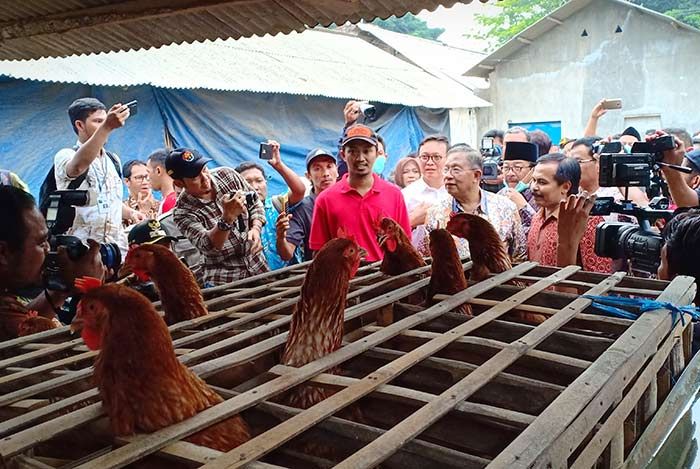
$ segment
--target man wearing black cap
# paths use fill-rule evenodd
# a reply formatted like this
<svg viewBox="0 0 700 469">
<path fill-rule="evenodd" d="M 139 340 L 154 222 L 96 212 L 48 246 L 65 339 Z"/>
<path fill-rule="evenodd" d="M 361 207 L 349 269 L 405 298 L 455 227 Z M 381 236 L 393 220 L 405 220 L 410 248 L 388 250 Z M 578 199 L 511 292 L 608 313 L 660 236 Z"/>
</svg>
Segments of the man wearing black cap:
<svg viewBox="0 0 700 469">
<path fill-rule="evenodd" d="M 313 254 L 308 244 L 310 235 L 313 211 L 316 198 L 321 192 L 335 184 L 338 176 L 338 170 L 335 158 L 326 150 L 316 148 L 308 153 L 306 157 L 306 178 L 310 180 L 312 185 L 311 193 L 295 206 L 286 212 L 282 212 L 279 216 L 276 223 L 277 235 L 277 252 L 282 259 L 287 260 L 292 258 L 297 248 L 303 246 L 303 260 L 307 261 L 313 259 Z"/>
<path fill-rule="evenodd" d="M 205 166 L 212 159 L 204 157 L 193 149 L 179 148 L 170 153 L 166 161 L 166 171 L 173 179 L 175 185 L 183 189 L 173 213 L 175 223 L 182 232 L 202 254 L 205 286 L 219 285 L 262 273 L 269 270 L 262 251 L 261 232 L 265 217 L 263 205 L 244 179 L 232 169 L 223 167 L 210 173 Z"/>
<path fill-rule="evenodd" d="M 532 171 L 538 158 L 538 147 L 533 143 L 527 142 L 511 141 L 506 145 L 503 160 L 502 171 L 507 187 L 497 193 L 503 195 L 515 203 L 521 218 L 522 223 L 526 236 L 532 219 L 538 209 L 531 191 L 529 183 L 532 175 Z"/>
</svg>

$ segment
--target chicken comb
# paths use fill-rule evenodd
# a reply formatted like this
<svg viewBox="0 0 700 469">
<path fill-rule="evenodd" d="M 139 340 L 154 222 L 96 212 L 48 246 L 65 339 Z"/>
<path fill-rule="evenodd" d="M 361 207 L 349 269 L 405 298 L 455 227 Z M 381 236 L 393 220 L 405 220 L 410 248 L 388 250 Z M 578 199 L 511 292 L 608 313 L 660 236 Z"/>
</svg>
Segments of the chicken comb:
<svg viewBox="0 0 700 469">
<path fill-rule="evenodd" d="M 102 286 L 102 281 L 96 278 L 92 277 L 82 277 L 76 279 L 74 285 L 77 290 L 82 293 L 86 293 L 98 287 Z"/>
<path fill-rule="evenodd" d="M 28 310 L 26 314 L 26 318 L 31 318 L 38 317 L 38 311 L 34 310 Z"/>
</svg>

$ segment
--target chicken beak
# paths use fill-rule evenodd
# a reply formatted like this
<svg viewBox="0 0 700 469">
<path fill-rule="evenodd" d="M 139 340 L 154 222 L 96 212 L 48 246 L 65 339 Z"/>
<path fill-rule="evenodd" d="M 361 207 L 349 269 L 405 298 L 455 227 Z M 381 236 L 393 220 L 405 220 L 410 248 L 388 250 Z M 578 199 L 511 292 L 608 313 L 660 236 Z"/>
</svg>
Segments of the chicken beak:
<svg viewBox="0 0 700 469">
<path fill-rule="evenodd" d="M 133 273 L 131 266 L 127 263 L 123 263 L 118 273 L 118 277 L 121 278 L 126 277 L 131 274 Z"/>
<path fill-rule="evenodd" d="M 367 256 L 367 252 L 364 248 L 360 247 L 359 250 L 359 255 L 361 260 L 364 260 Z"/>
<path fill-rule="evenodd" d="M 81 331 L 84 327 L 84 323 L 83 319 L 77 316 L 73 319 L 73 320 L 70 325 L 70 330 L 71 334 L 74 334 Z"/>
</svg>

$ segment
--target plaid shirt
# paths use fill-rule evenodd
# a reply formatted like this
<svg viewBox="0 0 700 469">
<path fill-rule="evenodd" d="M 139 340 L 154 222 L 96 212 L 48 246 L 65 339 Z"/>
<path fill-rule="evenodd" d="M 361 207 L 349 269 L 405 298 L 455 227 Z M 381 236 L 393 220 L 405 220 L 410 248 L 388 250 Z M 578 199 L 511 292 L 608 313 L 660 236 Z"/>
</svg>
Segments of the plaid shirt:
<svg viewBox="0 0 700 469">
<path fill-rule="evenodd" d="M 179 229 L 202 254 L 203 277 L 206 286 L 220 285 L 269 271 L 263 252 L 253 255 L 248 250 L 247 235 L 248 229 L 242 232 L 238 230 L 238 221 L 234 222 L 228 238 L 221 250 L 215 249 L 207 233 L 218 223 L 222 215 L 221 203 L 223 196 L 239 190 L 251 191 L 251 188 L 240 175 L 230 168 L 219 168 L 211 173 L 212 184 L 215 190 L 215 201 L 204 201 L 184 192 L 180 195 L 173 213 L 174 220 Z M 265 224 L 265 215 L 263 204 L 258 200 L 253 208 L 243 215 L 246 227 L 250 227 L 253 219 Z"/>
</svg>

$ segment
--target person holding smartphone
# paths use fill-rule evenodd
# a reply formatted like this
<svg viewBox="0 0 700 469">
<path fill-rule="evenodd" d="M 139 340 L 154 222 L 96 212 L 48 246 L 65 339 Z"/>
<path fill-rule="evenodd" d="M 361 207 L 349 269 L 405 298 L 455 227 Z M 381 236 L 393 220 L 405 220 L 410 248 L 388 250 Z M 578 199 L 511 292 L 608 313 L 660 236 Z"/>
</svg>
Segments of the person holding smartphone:
<svg viewBox="0 0 700 469">
<path fill-rule="evenodd" d="M 267 182 L 267 177 L 263 166 L 253 161 L 247 161 L 234 168 L 256 192 L 259 200 L 263 201 L 266 221 L 261 234 L 264 255 L 271 270 L 275 270 L 301 261 L 301 253 L 297 252 L 289 259 L 283 259 L 277 252 L 277 234 L 276 225 L 278 216 L 300 202 L 305 197 L 306 187 L 300 177 L 282 161 L 279 143 L 273 140 L 269 140 L 260 144 L 259 158 L 266 161 L 282 177 L 289 190 L 281 194 L 269 196 Z"/>
<path fill-rule="evenodd" d="M 76 236 L 85 241 L 90 238 L 102 243 L 116 243 L 122 251 L 122 257 L 127 253 L 127 240 L 122 228 L 122 220 L 128 220 L 134 224 L 146 219 L 143 214 L 123 204 L 123 190 L 119 157 L 105 149 L 104 146 L 112 132 L 124 126 L 130 115 L 130 108 L 125 104 L 117 103 L 109 109 L 101 102 L 94 98 L 87 97 L 76 100 L 67 108 L 72 127 L 78 138 L 74 147 L 61 149 L 54 157 L 55 182 L 57 190 L 74 189 L 89 190 L 95 197 L 95 203 L 89 206 L 76 208 L 73 225 L 68 234 Z M 78 187 L 71 187 L 78 178 L 84 178 Z"/>
</svg>

